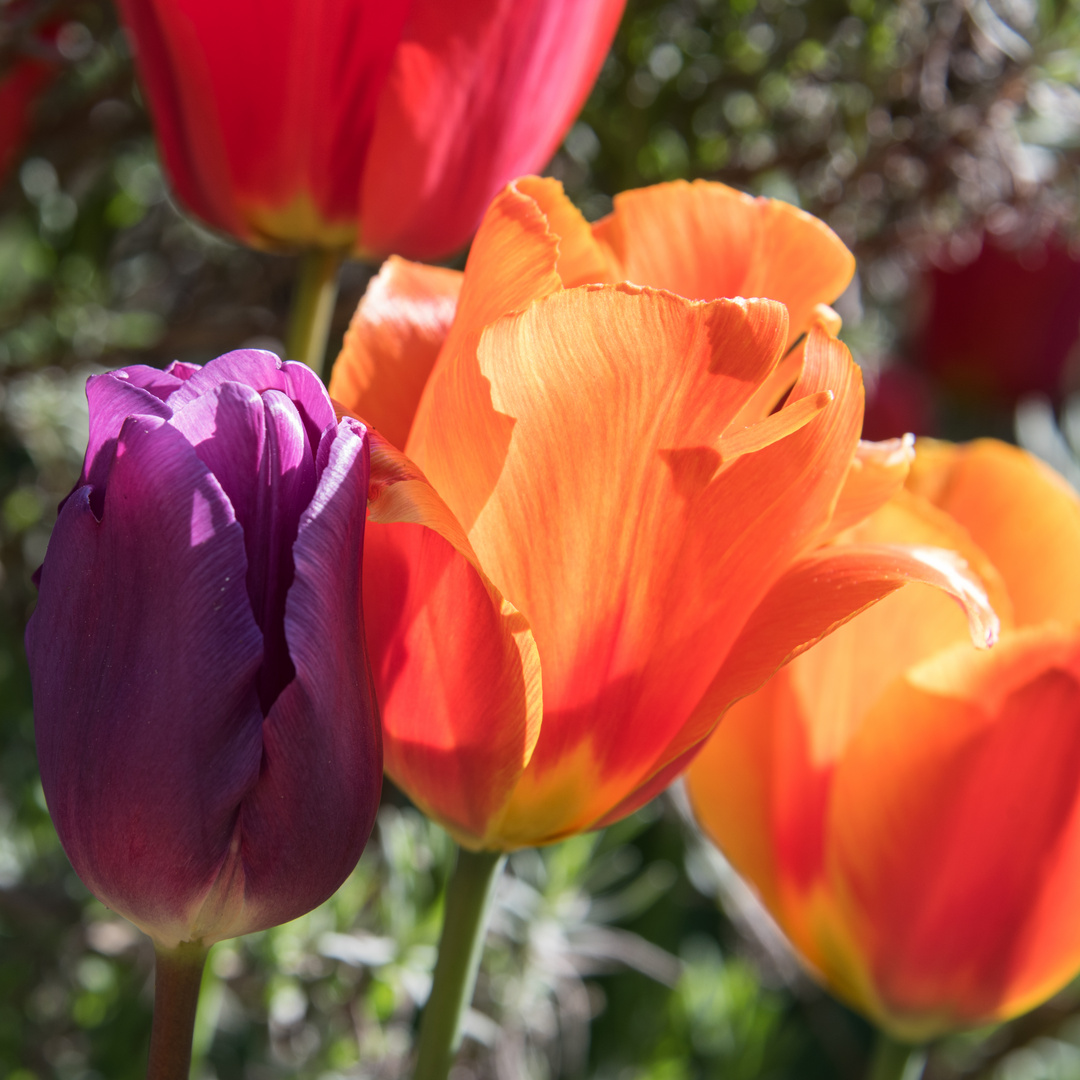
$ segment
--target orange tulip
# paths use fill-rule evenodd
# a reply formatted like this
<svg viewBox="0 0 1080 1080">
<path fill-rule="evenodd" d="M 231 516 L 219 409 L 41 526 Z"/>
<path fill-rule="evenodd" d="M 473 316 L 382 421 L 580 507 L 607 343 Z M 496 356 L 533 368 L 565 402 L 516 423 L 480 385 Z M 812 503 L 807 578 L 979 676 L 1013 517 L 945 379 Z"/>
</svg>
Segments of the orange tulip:
<svg viewBox="0 0 1080 1080">
<path fill-rule="evenodd" d="M 980 654 L 968 645 L 962 619 L 932 589 L 905 589 L 854 620 L 780 672 L 762 690 L 733 708 L 687 774 L 690 797 L 700 824 L 757 891 L 807 964 L 826 985 L 897 1036 L 916 1042 L 948 1030 L 1008 1018 L 1041 1002 L 1080 971 L 1080 534 L 1080 500 L 1054 473 L 1020 450 L 989 440 L 962 447 L 921 443 L 904 492 L 842 538 L 843 546 L 886 540 L 954 546 L 980 575 L 1003 625 L 997 648 Z"/>
<path fill-rule="evenodd" d="M 393 780 L 468 847 L 501 850 L 550 841 L 618 819 L 654 796 L 685 766 L 729 703 L 760 684 L 787 656 L 860 608 L 917 576 L 959 593 L 983 617 L 978 594 L 952 564 L 894 547 L 813 550 L 839 521 L 855 520 L 889 498 L 906 473 L 906 455 L 858 448 L 863 396 L 858 369 L 828 328 L 836 317 L 820 306 L 843 290 L 854 270 L 851 255 L 825 225 L 785 203 L 749 198 L 717 184 L 670 184 L 619 196 L 614 214 L 590 228 L 553 181 L 526 177 L 507 188 L 491 206 L 474 243 L 464 275 L 390 260 L 361 303 L 331 381 L 331 394 L 391 440 L 375 442 L 363 589 L 372 665 L 383 714 L 386 767 Z"/>
</svg>

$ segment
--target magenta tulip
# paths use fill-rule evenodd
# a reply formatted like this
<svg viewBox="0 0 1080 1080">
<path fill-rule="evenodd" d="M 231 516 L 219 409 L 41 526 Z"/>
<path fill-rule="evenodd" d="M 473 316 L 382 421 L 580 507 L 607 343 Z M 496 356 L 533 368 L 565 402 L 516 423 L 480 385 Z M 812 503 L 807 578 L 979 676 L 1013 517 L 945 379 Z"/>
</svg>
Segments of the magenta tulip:
<svg viewBox="0 0 1080 1080">
<path fill-rule="evenodd" d="M 200 367 L 176 363 L 164 372 L 139 365 L 89 379 L 90 437 L 82 477 L 62 506 L 40 575 L 38 605 L 27 631 L 39 759 L 45 796 L 62 843 L 80 877 L 102 901 L 144 929 L 164 949 L 189 941 L 205 944 L 296 918 L 331 895 L 353 868 L 369 835 L 379 797 L 382 765 L 378 718 L 366 671 L 355 663 L 364 638 L 359 589 L 369 463 L 367 430 L 351 418 L 338 422 L 325 390 L 310 369 L 258 351 L 239 351 Z"/>
</svg>

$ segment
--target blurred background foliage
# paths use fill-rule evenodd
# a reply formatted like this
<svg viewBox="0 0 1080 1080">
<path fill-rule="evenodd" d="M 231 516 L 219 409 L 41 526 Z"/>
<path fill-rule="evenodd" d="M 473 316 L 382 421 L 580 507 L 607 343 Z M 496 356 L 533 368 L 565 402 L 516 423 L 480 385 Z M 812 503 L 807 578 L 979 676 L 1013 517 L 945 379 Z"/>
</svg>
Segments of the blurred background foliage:
<svg viewBox="0 0 1080 1080">
<path fill-rule="evenodd" d="M 1080 1 L 1057 0 L 633 0 L 595 91 L 550 168 L 590 218 L 607 213 L 618 190 L 666 179 L 708 177 L 796 203 L 828 220 L 858 255 L 860 276 L 839 303 L 847 339 L 868 378 L 867 434 L 1010 435 L 1018 400 L 1023 440 L 1068 472 L 1080 436 L 1080 284 Z M 13 1080 L 140 1078 L 149 1034 L 152 953 L 147 940 L 88 896 L 59 849 L 36 776 L 30 696 L 21 638 L 57 503 L 77 477 L 85 440 L 84 378 L 97 369 L 133 362 L 203 361 L 243 344 L 281 349 L 295 260 L 240 249 L 183 218 L 168 199 L 125 39 L 109 6 L 99 0 L 0 0 L 0 137 L 29 109 L 25 144 L 0 177 L 0 1074 Z M 802 974 L 750 894 L 688 825 L 677 790 L 608 832 L 513 856 L 501 887 L 463 1058 L 453 1080 L 592 1078 L 596 1080 L 808 1080 L 864 1076 L 872 1033 L 865 1023 L 822 993 Z M 219 1079 L 405 1077 L 418 1009 L 427 995 L 452 847 L 445 835 L 388 789 L 375 835 L 357 870 L 333 900 L 297 922 L 215 948 L 196 1037 L 196 1076 Z M 1080 1076 L 1080 990 L 1073 987 L 1023 1019 L 932 1046 L 927 1079 L 1062 1080 Z M 373 268 L 348 264 L 334 323 L 338 341 Z"/>
</svg>

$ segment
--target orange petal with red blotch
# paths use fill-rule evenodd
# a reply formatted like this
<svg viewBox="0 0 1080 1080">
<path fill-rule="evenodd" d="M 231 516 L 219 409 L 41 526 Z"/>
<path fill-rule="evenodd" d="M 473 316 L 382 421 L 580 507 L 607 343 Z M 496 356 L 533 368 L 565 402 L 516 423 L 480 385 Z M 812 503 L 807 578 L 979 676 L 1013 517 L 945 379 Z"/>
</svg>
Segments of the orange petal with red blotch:
<svg viewBox="0 0 1080 1080">
<path fill-rule="evenodd" d="M 1072 856 L 1080 839 L 1080 727 L 1080 637 L 1075 630 L 1049 626 L 1012 632 L 991 653 L 977 654 L 961 646 L 913 671 L 872 709 L 836 771 L 830 827 L 830 871 L 836 895 L 844 900 L 842 915 L 861 944 L 880 1003 L 879 1021 L 904 1038 L 922 1040 L 949 1028 L 1000 1019 L 1025 1010 L 1069 981 L 1080 964 L 1080 866 Z"/>
<path fill-rule="evenodd" d="M 1080 612 L 1080 499 L 1063 479 L 1028 453 L 995 440 L 981 440 L 959 448 L 920 441 L 910 484 L 962 524 L 1004 577 L 1012 602 L 1017 626 L 1035 624 L 1051 619 L 1071 622 Z"/>
<path fill-rule="evenodd" d="M 566 291 L 488 329 L 478 352 L 496 407 L 515 421 L 504 470 L 469 536 L 491 579 L 530 619 L 544 666 L 545 718 L 542 739 L 498 829 L 509 845 L 539 842 L 590 825 L 608 814 L 655 774 L 750 614 L 793 557 L 824 527 L 856 443 L 861 419 L 861 383 L 846 348 L 817 331 L 805 372 L 785 407 L 800 412 L 808 399 L 818 414 L 774 431 L 775 441 L 724 464 L 721 438 L 776 362 L 786 337 L 784 310 L 770 301 L 691 303 L 669 294 L 620 286 Z"/>
<path fill-rule="evenodd" d="M 503 805 L 532 754 L 540 727 L 542 707 L 540 664 L 532 634 L 523 616 L 499 594 L 479 567 L 464 532 L 435 491 L 408 460 L 383 441 L 373 437 L 372 478 L 364 562 L 364 610 L 370 663 L 382 715 L 386 772 L 430 815 L 469 847 L 481 846 L 490 822 Z"/>
<path fill-rule="evenodd" d="M 780 200 L 754 198 L 718 183 L 679 181 L 617 194 L 614 213 L 593 226 L 598 241 L 608 248 L 621 277 L 638 284 L 663 288 L 693 299 L 745 296 L 774 298 L 787 305 L 790 315 L 789 344 L 816 322 L 815 305 L 834 301 L 849 283 L 854 273 L 854 258 L 837 236 L 821 221 Z"/>
<path fill-rule="evenodd" d="M 404 448 L 422 392 L 453 321 L 462 281 L 461 272 L 414 263 L 391 255 L 370 282 L 346 332 L 343 347 L 334 364 L 329 385 L 330 395 L 348 410 L 363 417 L 396 447 Z"/>
</svg>

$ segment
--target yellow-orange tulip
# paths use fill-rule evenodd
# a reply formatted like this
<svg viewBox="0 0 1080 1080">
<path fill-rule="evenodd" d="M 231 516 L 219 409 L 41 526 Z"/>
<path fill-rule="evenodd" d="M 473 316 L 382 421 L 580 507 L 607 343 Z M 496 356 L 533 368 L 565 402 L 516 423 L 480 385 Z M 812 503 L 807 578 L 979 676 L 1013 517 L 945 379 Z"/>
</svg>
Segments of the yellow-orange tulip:
<svg viewBox="0 0 1080 1080">
<path fill-rule="evenodd" d="M 890 596 L 780 671 L 762 690 L 732 708 L 687 775 L 691 799 L 701 826 L 749 880 L 811 969 L 833 990 L 899 1037 L 917 1041 L 945 1031 L 1012 1016 L 1044 1000 L 1080 971 L 1080 501 L 1057 475 L 1020 450 L 989 440 L 962 447 L 921 443 L 905 489 L 839 544 L 896 541 L 954 546 L 981 576 L 1002 622 L 1001 641 L 987 653 L 970 648 L 962 618 L 935 591 L 915 586 Z"/>
<path fill-rule="evenodd" d="M 363 589 L 373 675 L 382 708 L 387 772 L 419 805 L 469 847 L 499 850 L 546 842 L 620 818 L 663 788 L 686 764 L 730 702 L 756 687 L 794 651 L 913 576 L 958 592 L 984 617 L 977 591 L 951 563 L 895 547 L 813 550 L 840 521 L 856 520 L 889 498 L 907 472 L 904 452 L 859 447 L 862 383 L 848 352 L 827 329 L 836 319 L 821 303 L 834 299 L 853 274 L 852 256 L 822 223 L 783 203 L 749 198 L 717 184 L 675 184 L 622 195 L 612 216 L 590 228 L 554 181 L 526 177 L 505 190 L 488 209 L 462 275 L 391 260 L 368 290 L 334 371 L 330 393 L 390 439 L 374 447 Z"/>
</svg>

